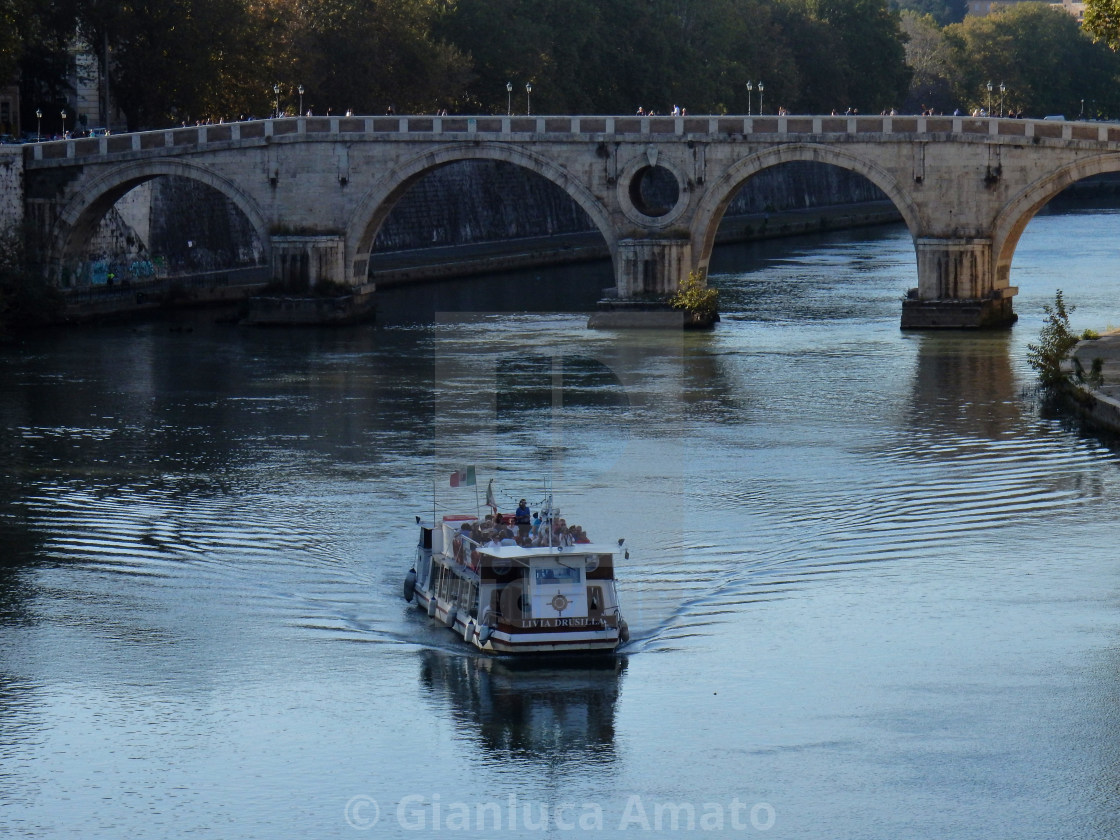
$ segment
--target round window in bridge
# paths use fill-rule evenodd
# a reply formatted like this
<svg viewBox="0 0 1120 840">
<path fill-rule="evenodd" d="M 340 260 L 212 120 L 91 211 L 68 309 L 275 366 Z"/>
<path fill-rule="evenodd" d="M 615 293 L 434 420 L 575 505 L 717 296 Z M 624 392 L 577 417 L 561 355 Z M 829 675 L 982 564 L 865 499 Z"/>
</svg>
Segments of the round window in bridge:
<svg viewBox="0 0 1120 840">
<path fill-rule="evenodd" d="M 635 208 L 644 215 L 655 218 L 666 216 L 675 207 L 680 194 L 679 185 L 674 174 L 663 166 L 646 166 L 634 173 L 629 185 L 629 197 Z"/>
</svg>

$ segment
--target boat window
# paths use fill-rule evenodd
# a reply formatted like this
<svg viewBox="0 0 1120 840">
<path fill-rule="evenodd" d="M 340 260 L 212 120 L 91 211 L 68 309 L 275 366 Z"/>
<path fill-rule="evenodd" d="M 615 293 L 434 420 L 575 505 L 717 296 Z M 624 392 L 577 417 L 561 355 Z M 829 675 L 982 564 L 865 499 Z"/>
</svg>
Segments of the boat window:
<svg viewBox="0 0 1120 840">
<path fill-rule="evenodd" d="M 545 585 L 564 582 L 569 583 L 578 583 L 580 580 L 580 570 L 575 568 L 559 567 L 561 568 L 550 568 L 539 568 L 535 569 L 535 581 L 537 585 Z"/>
</svg>

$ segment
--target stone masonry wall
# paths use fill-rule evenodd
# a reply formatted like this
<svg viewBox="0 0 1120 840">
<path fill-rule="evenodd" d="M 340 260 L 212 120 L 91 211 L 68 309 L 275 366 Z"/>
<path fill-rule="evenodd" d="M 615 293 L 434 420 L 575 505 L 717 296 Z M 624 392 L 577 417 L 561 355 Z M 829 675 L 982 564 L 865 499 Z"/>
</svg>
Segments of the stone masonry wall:
<svg viewBox="0 0 1120 840">
<path fill-rule="evenodd" d="M 23 166 L 23 149 L 19 146 L 0 146 L 0 232 L 18 231 L 22 227 L 24 215 Z"/>
</svg>

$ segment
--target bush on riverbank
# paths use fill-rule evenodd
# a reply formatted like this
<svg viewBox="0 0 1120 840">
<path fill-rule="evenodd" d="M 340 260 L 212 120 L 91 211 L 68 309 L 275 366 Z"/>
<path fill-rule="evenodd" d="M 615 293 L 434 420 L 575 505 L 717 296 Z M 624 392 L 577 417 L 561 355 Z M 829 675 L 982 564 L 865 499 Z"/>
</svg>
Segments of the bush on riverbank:
<svg viewBox="0 0 1120 840">
<path fill-rule="evenodd" d="M 683 310 L 701 321 L 710 323 L 715 320 L 718 314 L 718 290 L 707 286 L 703 272 L 697 271 L 691 271 L 686 280 L 681 281 L 677 292 L 669 298 L 669 303 L 673 308 Z"/>
<path fill-rule="evenodd" d="M 1028 344 L 1027 362 L 1038 372 L 1040 383 L 1045 387 L 1051 388 L 1059 385 L 1067 379 L 1060 366 L 1080 339 L 1070 329 L 1069 312 L 1075 310 L 1074 306 L 1066 306 L 1062 290 L 1058 289 L 1056 293 L 1054 305 L 1044 304 L 1047 319 L 1041 331 L 1038 344 Z"/>
</svg>

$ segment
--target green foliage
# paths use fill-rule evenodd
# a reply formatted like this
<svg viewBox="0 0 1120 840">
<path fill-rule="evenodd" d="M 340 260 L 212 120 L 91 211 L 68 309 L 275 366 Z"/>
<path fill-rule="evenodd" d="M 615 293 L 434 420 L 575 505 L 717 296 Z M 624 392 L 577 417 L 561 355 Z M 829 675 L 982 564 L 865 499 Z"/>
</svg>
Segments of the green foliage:
<svg viewBox="0 0 1120 840">
<path fill-rule="evenodd" d="M 271 113 L 276 102 L 273 85 L 280 84 L 280 109 L 292 114 L 300 105 L 296 85 L 304 85 L 303 108 L 318 112 L 428 112 L 442 107 L 457 112 L 525 113 L 525 82 L 533 82 L 532 110 L 537 113 L 628 113 L 639 105 L 665 113 L 676 103 L 694 113 L 747 112 L 746 81 L 765 81 L 765 110 L 820 113 L 853 107 L 870 114 L 886 109 L 988 107 L 987 81 L 1006 84 L 1005 106 L 1037 115 L 1055 113 L 1092 116 L 1120 113 L 1120 59 L 1080 29 L 1074 16 L 1047 3 L 1020 2 L 940 28 L 962 14 L 961 0 L 881 0 L 206 0 L 0 0 L 0 74 L 20 66 L 26 114 L 43 105 L 45 130 L 57 129 L 58 102 L 65 102 L 67 45 L 77 29 L 102 61 L 109 45 L 111 89 L 133 128 Z M 1120 48 L 1120 0 L 1091 0 L 1086 29 Z M 760 98 L 756 87 L 749 104 L 757 112 Z"/>
<path fill-rule="evenodd" d="M 1078 341 L 1077 336 L 1070 329 L 1069 314 L 1075 307 L 1067 307 L 1064 300 L 1063 293 L 1059 288 L 1056 293 L 1054 305 L 1044 304 L 1047 319 L 1041 331 L 1038 344 L 1028 344 L 1027 361 L 1038 373 L 1041 384 L 1047 387 L 1053 387 L 1065 381 L 1066 377 L 1061 370 L 1061 365 Z"/>
<path fill-rule="evenodd" d="M 1086 328 L 1083 332 L 1081 336 L 1081 340 L 1096 340 L 1100 338 L 1100 333 L 1090 328 Z"/>
<path fill-rule="evenodd" d="M 1083 24 L 1086 32 L 1096 39 L 1104 42 L 1113 50 L 1120 50 L 1120 0 L 1086 0 L 1086 7 Z"/>
<path fill-rule="evenodd" d="M 22 61 L 26 112 L 44 106 L 44 130 L 56 130 L 58 106 L 66 101 L 65 46 L 77 30 L 101 62 L 109 54 L 110 88 L 132 129 L 189 121 L 269 115 L 277 103 L 272 85 L 280 84 L 279 109 L 292 114 L 300 105 L 296 85 L 304 85 L 303 109 L 381 113 L 391 106 L 401 113 L 447 109 L 460 112 L 523 113 L 526 106 L 525 82 L 533 82 L 532 105 L 535 113 L 628 113 L 639 105 L 665 113 L 676 103 L 694 113 L 747 112 L 747 81 L 766 83 L 766 111 L 819 112 L 852 106 L 866 112 L 899 105 L 908 79 L 898 15 L 881 0 L 305 0 L 0 0 L 0 71 Z M 750 103 L 757 112 L 760 97 L 756 89 Z"/>
<path fill-rule="evenodd" d="M 955 109 L 957 101 L 954 97 L 950 80 L 953 75 L 950 52 L 941 28 L 932 16 L 904 10 L 901 15 L 902 30 L 907 39 L 905 45 L 906 61 L 913 73 L 909 92 L 903 105 L 907 113 L 930 108 L 943 112 L 950 112 Z"/>
<path fill-rule="evenodd" d="M 1080 101 L 1085 100 L 1086 116 L 1120 110 L 1120 101 L 1115 92 L 1115 81 L 1120 65 L 1114 55 L 1083 32 L 1076 19 L 1061 8 L 1038 2 L 1024 2 L 998 10 L 987 16 L 966 18 L 964 22 L 945 27 L 944 34 L 949 52 L 954 92 L 958 102 L 967 109 L 987 107 L 986 82 L 1005 83 L 1008 91 L 1004 108 L 1026 109 L 1032 115 L 1053 114 L 1080 115 Z M 998 109 L 998 90 L 992 97 L 992 109 Z"/>
<path fill-rule="evenodd" d="M 704 273 L 700 271 L 691 271 L 687 278 L 681 281 L 677 292 L 669 298 L 669 303 L 673 308 L 682 310 L 704 318 L 709 318 L 718 314 L 718 290 L 707 286 Z"/>
</svg>

